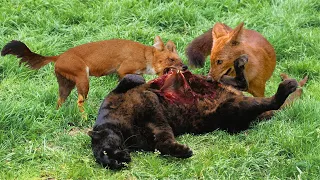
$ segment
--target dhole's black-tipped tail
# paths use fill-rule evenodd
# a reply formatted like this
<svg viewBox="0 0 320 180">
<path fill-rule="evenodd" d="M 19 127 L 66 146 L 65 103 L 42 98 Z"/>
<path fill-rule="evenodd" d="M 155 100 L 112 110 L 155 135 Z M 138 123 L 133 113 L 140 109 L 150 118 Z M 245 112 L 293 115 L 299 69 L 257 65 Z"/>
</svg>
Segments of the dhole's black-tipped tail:
<svg viewBox="0 0 320 180">
<path fill-rule="evenodd" d="M 212 33 L 212 28 L 206 32 L 193 40 L 188 46 L 186 49 L 186 55 L 188 59 L 189 63 L 192 67 L 203 67 L 207 56 L 210 55 L 212 47 L 213 42 Z"/>
<path fill-rule="evenodd" d="M 49 63 L 56 60 L 57 56 L 46 57 L 32 52 L 23 42 L 14 40 L 5 45 L 1 51 L 1 56 L 5 56 L 9 54 L 11 54 L 17 56 L 17 58 L 21 58 L 19 64 L 25 63 L 26 65 L 32 69 L 39 69 Z"/>
</svg>

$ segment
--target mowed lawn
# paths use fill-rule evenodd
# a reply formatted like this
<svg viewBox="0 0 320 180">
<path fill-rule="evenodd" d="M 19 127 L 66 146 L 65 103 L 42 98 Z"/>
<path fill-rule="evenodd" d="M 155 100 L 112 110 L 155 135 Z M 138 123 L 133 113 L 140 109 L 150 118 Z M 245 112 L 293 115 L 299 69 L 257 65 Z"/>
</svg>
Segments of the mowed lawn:
<svg viewBox="0 0 320 180">
<path fill-rule="evenodd" d="M 270 121 L 253 124 L 251 129 L 234 135 L 221 131 L 217 131 L 202 135 L 187 134 L 177 138 L 179 142 L 186 144 L 193 149 L 194 155 L 188 159 L 180 159 L 162 156 L 155 152 L 132 152 L 132 161 L 125 170 L 117 171 L 105 169 L 95 162 L 91 149 L 91 141 L 86 132 L 94 124 L 100 104 L 105 96 L 116 86 L 118 79 L 116 74 L 99 78 L 91 77 L 89 97 L 85 105 L 87 119 L 83 119 L 76 106 L 77 94 L 75 89 L 61 109 L 56 110 L 56 102 L 58 95 L 58 86 L 54 73 L 54 65 L 50 64 L 37 71 L 19 65 L 17 58 L 13 56 L 0 57 L 0 179 L 320 179 L 320 173 L 320 39 L 320 0 L 269 0 L 265 1 L 251 0 L 228 0 L 224 1 L 204 0 L 179 0 L 173 1 L 115 0 L 102 1 L 52 0 L 0 0 L 0 49 L 11 40 L 22 40 L 35 52 L 44 55 L 57 55 L 74 46 L 89 42 L 115 38 L 129 39 L 151 46 L 155 36 L 160 35 L 164 41 L 173 40 L 176 44 L 181 58 L 187 63 L 184 51 L 186 46 L 194 38 L 211 28 L 215 22 L 222 22 L 233 27 L 243 21 L 246 28 L 255 30 L 263 34 L 275 48 L 277 55 L 277 64 L 275 72 L 267 84 L 266 95 L 270 96 L 274 94 L 280 81 L 279 73 L 284 72 L 299 80 L 308 74 L 309 78 L 302 97 L 289 107 L 276 114 Z M 200 69 L 191 69 L 194 73 L 207 74 L 209 70 L 209 59 L 205 67 Z M 155 76 L 144 76 L 149 80 Z"/>
</svg>

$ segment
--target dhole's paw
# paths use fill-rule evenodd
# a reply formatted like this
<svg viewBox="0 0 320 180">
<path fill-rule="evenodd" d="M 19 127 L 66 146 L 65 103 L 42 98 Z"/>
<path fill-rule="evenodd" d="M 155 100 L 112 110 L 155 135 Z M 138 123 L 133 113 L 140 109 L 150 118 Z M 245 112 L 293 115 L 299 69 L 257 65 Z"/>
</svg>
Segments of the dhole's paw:
<svg viewBox="0 0 320 180">
<path fill-rule="evenodd" d="M 234 61 L 234 66 L 235 68 L 239 68 L 243 69 L 245 64 L 249 63 L 248 62 L 248 55 L 244 54 L 242 55 Z"/>
<path fill-rule="evenodd" d="M 287 79 L 280 83 L 280 84 L 278 88 L 277 94 L 285 96 L 287 96 L 296 90 L 298 86 L 298 82 L 294 79 Z"/>
<path fill-rule="evenodd" d="M 192 156 L 193 154 L 192 150 L 188 147 L 184 145 L 176 143 L 174 144 L 173 145 L 173 146 L 170 151 L 170 155 L 178 158 L 188 158 Z"/>
</svg>

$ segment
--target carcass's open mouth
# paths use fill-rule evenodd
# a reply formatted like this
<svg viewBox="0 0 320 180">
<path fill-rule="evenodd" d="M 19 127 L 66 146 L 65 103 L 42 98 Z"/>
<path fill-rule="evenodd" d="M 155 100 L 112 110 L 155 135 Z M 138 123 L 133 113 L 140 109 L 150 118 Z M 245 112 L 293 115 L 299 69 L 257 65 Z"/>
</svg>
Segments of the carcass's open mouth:
<svg viewBox="0 0 320 180">
<path fill-rule="evenodd" d="M 152 91 L 153 91 L 166 100 L 170 102 L 183 103 L 190 104 L 194 103 L 197 99 L 202 98 L 215 98 L 214 84 L 206 81 L 205 77 L 192 74 L 190 71 L 186 70 L 187 71 L 182 71 L 175 68 L 170 67 L 165 69 L 162 76 L 158 78 L 148 82 Z"/>
</svg>

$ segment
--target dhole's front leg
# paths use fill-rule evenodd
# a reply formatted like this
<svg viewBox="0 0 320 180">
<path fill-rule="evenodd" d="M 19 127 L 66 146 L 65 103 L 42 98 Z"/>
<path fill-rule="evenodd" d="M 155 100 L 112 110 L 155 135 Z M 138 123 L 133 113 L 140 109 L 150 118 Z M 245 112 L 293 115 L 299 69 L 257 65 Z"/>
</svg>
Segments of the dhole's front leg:
<svg viewBox="0 0 320 180">
<path fill-rule="evenodd" d="M 298 85 L 297 81 L 293 79 L 287 79 L 280 84 L 277 91 L 275 95 L 269 98 L 251 97 L 238 96 L 234 98 L 231 98 L 224 103 L 219 106 L 216 111 L 217 118 L 221 119 L 220 124 L 221 128 L 229 131 L 230 132 L 237 132 L 248 128 L 251 122 L 257 119 L 258 116 L 263 113 L 270 110 L 276 110 L 280 108 L 283 104 L 288 96 L 297 89 Z"/>
</svg>

